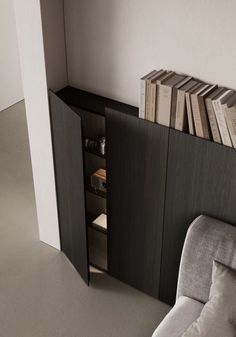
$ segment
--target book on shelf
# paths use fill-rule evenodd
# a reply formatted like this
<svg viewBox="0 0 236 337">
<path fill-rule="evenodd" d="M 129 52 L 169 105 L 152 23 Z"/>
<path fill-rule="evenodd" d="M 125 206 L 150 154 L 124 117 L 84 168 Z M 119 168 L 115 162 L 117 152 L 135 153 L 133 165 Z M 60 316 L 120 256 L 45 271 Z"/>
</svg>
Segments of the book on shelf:
<svg viewBox="0 0 236 337">
<path fill-rule="evenodd" d="M 147 79 L 153 76 L 156 71 L 157 70 L 153 70 L 153 71 L 144 76 L 140 79 L 140 94 L 139 111 L 139 118 L 145 119 L 146 100 L 146 83 Z"/>
<path fill-rule="evenodd" d="M 167 71 L 160 69 L 162 70 L 157 71 L 150 77 L 146 80 L 146 100 L 145 115 L 145 119 L 153 122 L 155 121 L 155 117 L 156 97 L 156 81 L 166 75 Z"/>
<path fill-rule="evenodd" d="M 156 102 L 155 119 L 156 123 L 158 123 L 158 116 L 160 108 L 160 85 L 165 81 L 168 79 L 169 79 L 175 75 L 175 72 L 171 71 L 167 71 L 167 73 L 163 76 L 160 78 L 156 80 Z"/>
<path fill-rule="evenodd" d="M 228 107 L 225 112 L 225 114 L 226 124 L 227 124 L 231 139 L 232 143 L 234 148 L 236 148 L 236 105 L 233 106 L 229 107 Z"/>
<path fill-rule="evenodd" d="M 210 139 L 211 137 L 210 129 L 209 125 L 208 118 L 205 106 L 205 98 L 215 90 L 217 86 L 215 85 L 204 84 L 202 88 L 201 88 L 195 93 L 191 94 L 191 101 L 192 105 L 193 117 L 196 133 L 196 135 L 202 138 Z"/>
<path fill-rule="evenodd" d="M 235 121 L 236 117 L 235 113 L 236 103 L 236 94 L 234 91 L 230 96 L 226 101 L 226 102 L 222 104 L 222 108 L 223 110 L 226 123 L 232 144 L 235 149 L 236 146 L 236 142 L 235 125 L 236 127 Z"/>
<path fill-rule="evenodd" d="M 226 122 L 225 118 L 224 113 L 223 105 L 226 103 L 229 98 L 233 93 L 233 92 L 234 91 L 225 89 L 221 95 L 217 98 L 212 100 L 212 102 L 214 110 L 216 117 L 217 123 L 219 128 L 220 136 L 221 134 L 222 143 L 227 146 L 232 147 L 232 144 L 230 136 Z"/>
<path fill-rule="evenodd" d="M 214 142 L 223 144 L 232 147 L 236 147 L 236 93 L 233 89 L 228 89 L 205 83 L 189 76 L 161 69 L 159 70 L 154 70 L 141 78 L 140 83 L 140 94 L 139 117 L 168 127 L 207 139 L 213 139 Z"/>
<path fill-rule="evenodd" d="M 175 128 L 176 122 L 176 117 L 178 106 L 180 102 L 179 90 L 183 88 L 185 86 L 190 82 L 192 78 L 191 76 L 190 76 L 185 77 L 185 78 L 172 88 L 171 108 L 170 119 L 170 127 Z"/>
<path fill-rule="evenodd" d="M 221 95 L 225 90 L 224 88 L 220 87 L 219 87 L 208 96 L 205 100 L 206 109 L 210 126 L 211 132 L 214 142 L 221 143 L 223 143 L 222 142 L 217 121 L 216 118 L 215 112 L 213 107 L 212 100 L 215 99 L 219 98 Z"/>
<path fill-rule="evenodd" d="M 159 104 L 157 118 L 157 122 L 168 127 L 170 126 L 171 107 L 172 97 L 172 91 L 175 86 L 186 78 L 186 76 L 177 74 L 174 74 L 173 76 L 168 79 L 167 78 L 164 82 L 159 85 L 159 97 L 158 95 Z"/>
<path fill-rule="evenodd" d="M 191 94 L 195 92 L 195 91 L 199 89 L 202 84 L 201 82 L 197 82 L 196 80 L 196 83 L 192 88 L 187 91 L 186 90 L 185 97 L 186 102 L 187 118 L 189 132 L 191 135 L 195 135 L 196 134 L 195 129 L 193 118 L 192 108 L 191 101 Z"/>
<path fill-rule="evenodd" d="M 190 77 L 188 82 L 186 83 L 182 86 L 178 88 L 177 89 L 175 116 L 171 115 L 171 126 L 176 129 L 182 131 L 186 131 L 187 127 L 187 116 L 186 103 L 185 94 L 193 87 L 197 84 L 197 80 L 194 80 Z"/>
</svg>

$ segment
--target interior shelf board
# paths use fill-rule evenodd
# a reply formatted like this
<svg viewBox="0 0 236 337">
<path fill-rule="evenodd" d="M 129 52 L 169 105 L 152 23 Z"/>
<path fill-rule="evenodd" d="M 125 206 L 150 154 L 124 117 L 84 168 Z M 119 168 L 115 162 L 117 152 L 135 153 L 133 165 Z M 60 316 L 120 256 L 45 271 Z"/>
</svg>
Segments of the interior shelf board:
<svg viewBox="0 0 236 337">
<path fill-rule="evenodd" d="M 105 159 L 106 157 L 106 156 L 100 153 L 97 149 L 87 148 L 85 146 L 84 150 L 85 148 L 85 152 L 89 153 L 102 158 Z"/>
<path fill-rule="evenodd" d="M 103 198 L 106 199 L 107 195 L 107 193 L 105 192 L 94 189 L 90 184 L 90 178 L 89 176 L 86 180 L 85 187 L 86 192 L 88 192 L 95 195 Z"/>
<path fill-rule="evenodd" d="M 95 263 L 90 262 L 89 265 L 94 268 L 104 273 L 107 273 L 108 271 L 109 270 L 100 266 Z"/>
<path fill-rule="evenodd" d="M 107 228 L 105 228 L 101 226 L 94 224 L 93 222 L 98 216 L 99 215 L 90 214 L 92 213 L 87 213 L 86 219 L 88 220 L 86 221 L 88 226 L 93 229 L 103 234 L 107 234 Z"/>
</svg>

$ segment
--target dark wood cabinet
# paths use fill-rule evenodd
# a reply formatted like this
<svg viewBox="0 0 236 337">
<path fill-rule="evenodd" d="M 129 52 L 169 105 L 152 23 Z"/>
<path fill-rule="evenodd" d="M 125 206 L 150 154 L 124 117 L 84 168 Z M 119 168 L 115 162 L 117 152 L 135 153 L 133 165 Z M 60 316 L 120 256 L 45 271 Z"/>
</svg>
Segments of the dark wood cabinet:
<svg viewBox="0 0 236 337">
<path fill-rule="evenodd" d="M 108 243 L 109 258 L 108 263 L 108 269 L 111 275 L 157 298 L 159 294 L 159 286 L 161 259 L 162 237 L 165 193 L 165 184 L 167 160 L 168 137 L 169 129 L 153 123 L 147 122 L 121 112 L 107 109 L 106 119 L 108 196 L 108 226 L 109 230 Z"/>
<path fill-rule="evenodd" d="M 100 264 L 100 269 L 106 270 L 113 276 L 169 304 L 174 304 L 180 259 L 186 233 L 190 224 L 198 215 L 203 214 L 218 218 L 235 225 L 236 221 L 235 205 L 236 201 L 236 150 L 137 118 L 138 112 L 137 108 L 67 86 L 56 95 L 50 93 L 53 143 L 62 249 L 88 283 L 89 277 L 88 264 Z M 89 183 L 89 176 L 100 167 L 107 170 L 107 193 L 100 193 L 92 189 Z M 98 137 L 104 133 L 106 137 L 107 151 L 104 156 L 95 151 L 83 148 L 83 137 Z M 101 230 L 92 224 L 92 220 L 101 213 L 107 213 L 107 230 Z M 89 228 L 89 238 L 86 236 Z"/>
</svg>

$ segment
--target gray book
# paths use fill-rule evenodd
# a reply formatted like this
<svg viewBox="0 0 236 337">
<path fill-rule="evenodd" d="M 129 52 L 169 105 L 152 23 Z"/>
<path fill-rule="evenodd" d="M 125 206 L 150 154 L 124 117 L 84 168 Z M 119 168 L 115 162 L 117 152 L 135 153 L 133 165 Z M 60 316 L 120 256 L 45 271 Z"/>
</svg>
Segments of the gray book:
<svg viewBox="0 0 236 337">
<path fill-rule="evenodd" d="M 180 82 L 184 80 L 186 76 L 177 74 L 175 74 L 175 75 L 163 82 L 159 87 L 159 109 L 158 113 L 157 120 L 158 123 L 168 127 L 170 126 L 171 105 L 172 99 L 172 89 Z"/>
</svg>

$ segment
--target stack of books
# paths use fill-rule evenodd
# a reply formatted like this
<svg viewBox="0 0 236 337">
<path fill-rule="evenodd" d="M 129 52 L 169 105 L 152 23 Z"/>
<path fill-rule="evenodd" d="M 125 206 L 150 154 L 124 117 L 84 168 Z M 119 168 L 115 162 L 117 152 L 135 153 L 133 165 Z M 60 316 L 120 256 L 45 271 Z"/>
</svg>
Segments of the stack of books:
<svg viewBox="0 0 236 337">
<path fill-rule="evenodd" d="M 224 144 L 224 145 L 236 148 L 236 92 L 233 90 L 206 83 L 192 77 L 161 69 L 158 71 L 154 70 L 140 79 L 140 96 L 139 117 L 154 122 L 207 139 L 211 139 L 215 142 Z"/>
</svg>

